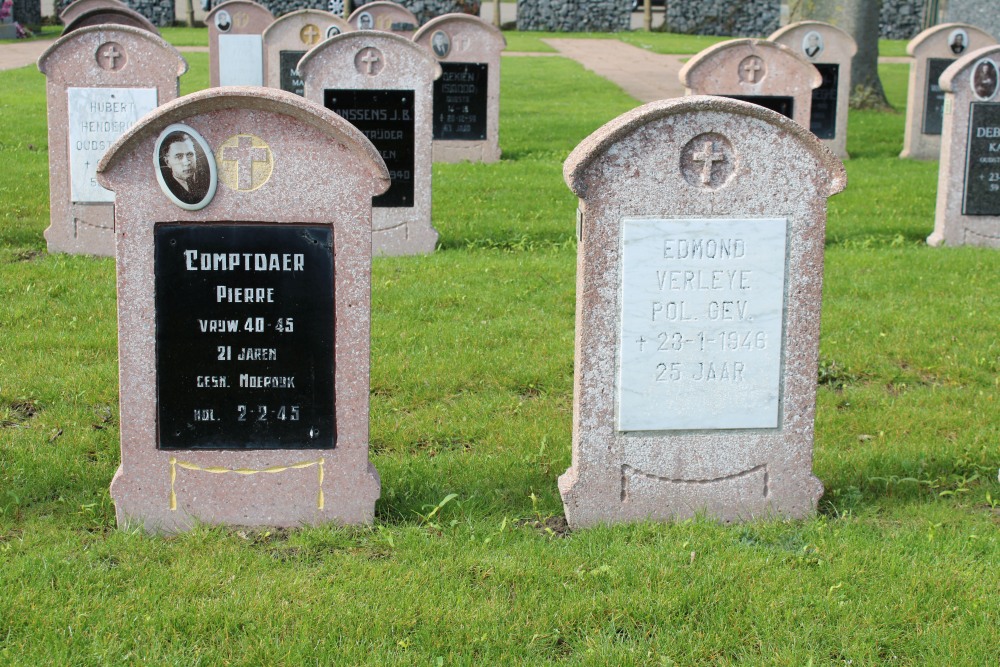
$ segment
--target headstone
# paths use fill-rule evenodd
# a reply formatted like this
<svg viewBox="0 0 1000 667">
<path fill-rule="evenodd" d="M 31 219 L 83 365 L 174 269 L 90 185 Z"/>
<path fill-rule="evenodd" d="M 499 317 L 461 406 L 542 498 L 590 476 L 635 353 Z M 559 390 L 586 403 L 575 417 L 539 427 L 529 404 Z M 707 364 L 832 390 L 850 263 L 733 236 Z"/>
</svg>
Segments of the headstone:
<svg viewBox="0 0 1000 667">
<path fill-rule="evenodd" d="M 438 235 L 431 222 L 432 163 L 431 140 L 433 82 L 442 71 L 430 52 L 412 41 L 394 34 L 374 31 L 354 31 L 326 40 L 305 55 L 297 67 L 305 83 L 305 98 L 332 110 L 352 123 L 368 137 L 379 151 L 390 173 L 392 184 L 388 191 L 375 199 L 372 220 L 373 253 L 387 255 L 427 253 L 434 250 Z"/>
<path fill-rule="evenodd" d="M 76 0 L 65 6 L 59 15 L 59 20 L 63 25 L 67 25 L 76 17 L 84 12 L 99 8 L 116 8 L 127 7 L 127 5 L 119 0 Z"/>
<path fill-rule="evenodd" d="M 263 31 L 265 86 L 282 89 L 303 96 L 304 92 L 303 84 L 297 70 L 298 61 L 312 48 L 324 40 L 342 33 L 353 30 L 345 20 L 328 12 L 314 9 L 302 9 L 280 17 Z"/>
<path fill-rule="evenodd" d="M 989 34 L 972 25 L 956 23 L 933 26 L 921 32 L 907 44 L 907 52 L 912 58 L 910 65 L 904 145 L 899 157 L 924 160 L 936 160 L 940 157 L 943 122 L 944 92 L 939 84 L 939 77 L 947 67 L 968 52 L 996 44 L 996 40 Z"/>
<path fill-rule="evenodd" d="M 434 83 L 433 100 L 433 157 L 435 162 L 495 162 L 500 159 L 499 134 L 500 66 L 502 50 L 506 47 L 506 40 L 497 28 L 476 17 L 464 14 L 447 14 L 431 20 L 416 33 L 414 41 L 430 51 L 440 63 L 443 75 Z"/>
<path fill-rule="evenodd" d="M 578 145 L 564 165 L 565 180 L 581 200 L 578 212 L 577 311 L 572 466 L 558 481 L 568 521 L 574 527 L 627 521 L 682 519 L 701 513 L 729 522 L 767 516 L 801 517 L 814 511 L 823 486 L 811 471 L 822 291 L 826 198 L 846 187 L 844 165 L 806 129 L 780 115 L 755 105 L 711 95 L 653 102 L 613 120 Z"/>
<path fill-rule="evenodd" d="M 1000 91 L 1000 46 L 995 45 L 969 52 L 946 69 L 940 78 L 940 86 L 945 92 L 944 115 L 934 232 L 926 240 L 933 246 L 944 244 L 950 246 L 969 245 L 1000 248 Z"/>
<path fill-rule="evenodd" d="M 208 27 L 209 45 L 209 68 L 210 86 L 263 86 L 263 50 L 262 33 L 275 20 L 270 11 L 260 4 L 247 0 L 230 0 L 214 7 L 205 20 Z"/>
<path fill-rule="evenodd" d="M 45 234 L 49 251 L 110 256 L 114 254 L 114 194 L 100 186 L 96 179 L 97 164 L 111 144 L 145 114 L 178 96 L 178 77 L 187 71 L 187 64 L 175 48 L 159 37 L 147 31 L 120 25 L 83 27 L 61 37 L 40 56 L 37 66 L 46 77 L 48 120 L 50 224 Z"/>
<path fill-rule="evenodd" d="M 702 51 L 686 63 L 679 72 L 680 83 L 685 86 L 687 95 L 716 95 L 751 102 L 770 109 L 794 120 L 807 129 L 810 125 L 812 92 L 822 84 L 822 77 L 816 68 L 803 56 L 785 46 L 758 39 L 738 39 L 719 43 Z"/>
<path fill-rule="evenodd" d="M 401 4 L 384 0 L 378 0 L 357 7 L 348 17 L 348 21 L 356 30 L 376 30 L 394 33 L 407 38 L 412 38 L 419 25 L 419 21 L 411 11 Z"/>
<path fill-rule="evenodd" d="M 9 7 L 0 2 L 0 39 L 17 39 L 17 27 L 14 22 L 13 11 L 13 5 Z"/>
<path fill-rule="evenodd" d="M 110 486 L 120 526 L 140 525 L 151 531 L 180 531 L 197 522 L 249 526 L 279 526 L 371 522 L 380 479 L 368 459 L 369 398 L 371 198 L 389 186 L 384 164 L 362 134 L 333 114 L 283 90 L 231 88 L 201 91 L 160 108 L 116 142 L 99 167 L 100 182 L 117 193 L 116 221 L 122 462 Z M 194 201 L 184 201 L 156 164 L 175 153 L 194 162 L 194 172 L 208 184 Z"/>
<path fill-rule="evenodd" d="M 124 5 L 118 6 L 108 5 L 106 6 L 95 6 L 85 10 L 76 15 L 69 23 L 65 24 L 62 35 L 67 35 L 81 28 L 91 26 L 116 25 L 129 26 L 145 30 L 155 35 L 160 34 L 157 28 L 143 15 Z"/>
<path fill-rule="evenodd" d="M 846 148 L 852 59 L 857 51 L 857 45 L 848 32 L 829 24 L 817 21 L 803 21 L 783 27 L 769 36 L 769 41 L 784 45 L 801 54 L 819 70 L 823 83 L 812 91 L 811 110 L 809 129 L 842 160 L 848 157 Z"/>
</svg>

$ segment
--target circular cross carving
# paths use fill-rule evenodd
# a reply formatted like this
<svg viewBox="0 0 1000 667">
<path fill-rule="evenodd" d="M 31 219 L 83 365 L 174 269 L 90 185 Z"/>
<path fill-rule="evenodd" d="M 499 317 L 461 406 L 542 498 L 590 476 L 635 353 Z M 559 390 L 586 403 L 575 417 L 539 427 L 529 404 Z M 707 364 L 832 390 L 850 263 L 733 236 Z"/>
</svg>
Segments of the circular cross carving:
<svg viewBox="0 0 1000 667">
<path fill-rule="evenodd" d="M 258 189 L 268 181 L 273 173 L 274 157 L 268 145 L 260 138 L 251 134 L 237 134 L 223 142 L 216 153 L 218 168 L 218 180 L 230 189 L 240 192 L 248 192 Z"/>
<path fill-rule="evenodd" d="M 319 42 L 321 34 L 322 34 L 317 26 L 313 24 L 306 24 L 300 31 L 299 36 L 304 45 L 312 46 Z"/>
<path fill-rule="evenodd" d="M 755 84 L 759 83 L 765 78 L 767 73 L 765 64 L 762 58 L 756 55 L 752 55 L 745 58 L 739 63 L 738 75 L 740 83 L 746 83 Z"/>
<path fill-rule="evenodd" d="M 382 53 L 377 49 L 373 47 L 365 47 L 358 52 L 355 58 L 355 67 L 359 72 L 370 76 L 374 76 L 380 73 L 384 66 L 384 59 Z"/>
<path fill-rule="evenodd" d="M 704 133 L 693 138 L 683 148 L 680 155 L 680 170 L 686 182 L 697 188 L 716 190 L 727 184 L 735 172 L 736 157 L 731 144 L 727 138 L 718 133 Z"/>
<path fill-rule="evenodd" d="M 95 54 L 96 61 L 101 68 L 106 70 L 117 71 L 123 69 L 127 63 L 127 59 L 125 51 L 120 44 L 113 42 L 107 42 L 99 46 Z"/>
</svg>

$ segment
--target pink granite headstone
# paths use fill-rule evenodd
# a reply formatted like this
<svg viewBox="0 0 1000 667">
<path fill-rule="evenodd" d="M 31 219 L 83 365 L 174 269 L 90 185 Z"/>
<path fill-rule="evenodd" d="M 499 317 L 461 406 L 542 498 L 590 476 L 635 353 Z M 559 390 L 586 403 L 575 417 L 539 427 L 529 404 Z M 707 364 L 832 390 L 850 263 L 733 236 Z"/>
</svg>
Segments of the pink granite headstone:
<svg viewBox="0 0 1000 667">
<path fill-rule="evenodd" d="M 374 201 L 372 232 L 374 255 L 398 255 L 427 253 L 434 250 L 438 235 L 432 224 L 432 87 L 442 70 L 430 51 L 399 35 L 375 31 L 354 31 L 326 40 L 305 55 L 297 66 L 305 84 L 305 97 L 336 112 L 362 130 L 379 150 L 389 170 L 393 183 L 389 190 Z"/>
<path fill-rule="evenodd" d="M 263 74 L 264 66 L 262 33 L 274 21 L 274 17 L 266 7 L 250 0 L 230 0 L 214 7 L 205 19 L 208 28 L 209 48 L 209 78 L 211 87 L 228 86 L 262 86 L 264 81 Z"/>
<path fill-rule="evenodd" d="M 907 53 L 913 58 L 910 64 L 906 119 L 903 149 L 899 157 L 923 160 L 934 160 L 940 157 L 945 94 L 939 84 L 939 78 L 946 68 L 968 52 L 996 44 L 996 40 L 988 33 L 974 26 L 960 23 L 951 23 L 933 26 L 916 35 L 907 45 Z"/>
<path fill-rule="evenodd" d="M 338 116 L 291 93 L 273 89 L 235 87 L 203 91 L 165 104 L 117 141 L 99 165 L 99 181 L 117 194 L 116 227 L 122 462 L 110 486 L 120 525 L 170 532 L 188 529 L 197 522 L 249 526 L 280 526 L 371 522 L 380 486 L 377 472 L 368 460 L 371 230 L 371 198 L 388 188 L 388 174 L 376 150 L 361 133 Z"/>
<path fill-rule="evenodd" d="M 995 45 L 969 52 L 948 67 L 940 77 L 940 86 L 945 93 L 943 126 L 934 232 L 926 239 L 930 245 L 969 245 L 1000 248 L 1000 46 Z"/>
<path fill-rule="evenodd" d="M 150 32 L 129 26 L 107 25 L 82 28 L 60 38 L 39 57 L 38 67 L 46 76 L 49 159 L 50 226 L 45 232 L 49 251 L 110 256 L 114 254 L 114 194 L 100 186 L 96 179 L 97 164 L 111 144 L 144 114 L 177 97 L 179 76 L 187 71 L 187 64 L 174 47 Z"/>
<path fill-rule="evenodd" d="M 155 35 L 160 35 L 159 31 L 145 16 L 123 4 L 116 6 L 108 4 L 103 6 L 94 6 L 81 11 L 66 23 L 61 35 L 67 35 L 83 27 L 109 25 L 121 25 L 133 27 L 145 30 Z"/>
<path fill-rule="evenodd" d="M 347 20 L 356 30 L 376 30 L 395 33 L 407 38 L 412 38 L 419 25 L 419 21 L 413 13 L 403 5 L 385 0 L 378 0 L 357 7 L 349 16 Z"/>
<path fill-rule="evenodd" d="M 822 85 L 812 91 L 810 128 L 841 160 L 849 157 L 846 149 L 852 60 L 857 50 L 857 45 L 851 35 L 838 27 L 819 21 L 801 21 L 786 26 L 771 34 L 767 40 L 786 46 L 802 55 L 818 69 L 822 77 Z"/>
<path fill-rule="evenodd" d="M 76 0 L 65 6 L 65 7 L 59 15 L 60 22 L 64 25 L 69 24 L 75 17 L 84 12 L 97 8 L 103 8 L 110 7 L 114 8 L 127 7 L 127 5 L 119 0 Z"/>
<path fill-rule="evenodd" d="M 278 88 L 304 96 L 303 84 L 297 69 L 298 61 L 311 49 L 324 40 L 353 29 L 344 19 L 329 12 L 313 9 L 303 9 L 281 16 L 263 31 L 264 71 L 265 85 L 272 88 Z"/>
<path fill-rule="evenodd" d="M 500 159 L 499 130 L 500 72 L 501 54 L 507 43 L 499 29 L 476 17 L 465 14 L 447 14 L 431 20 L 416 32 L 414 41 L 430 51 L 442 66 L 442 76 L 434 83 L 433 159 L 437 162 L 495 162 Z"/>
<path fill-rule="evenodd" d="M 700 52 L 685 64 L 679 72 L 680 83 L 685 86 L 687 95 L 716 95 L 752 102 L 778 112 L 794 120 L 807 129 L 810 125 L 812 92 L 822 84 L 822 75 L 805 57 L 785 46 L 759 39 L 739 39 L 719 43 Z"/>
<path fill-rule="evenodd" d="M 802 517 L 814 511 L 823 486 L 811 471 L 822 291 L 826 199 L 846 187 L 844 165 L 808 131 L 786 117 L 756 105 L 718 97 L 696 96 L 650 103 L 609 122 L 581 143 L 564 163 L 564 179 L 580 199 L 578 214 L 577 306 L 572 466 L 558 481 L 571 527 L 630 521 L 683 519 L 701 513 L 729 522 L 767 516 Z"/>
</svg>

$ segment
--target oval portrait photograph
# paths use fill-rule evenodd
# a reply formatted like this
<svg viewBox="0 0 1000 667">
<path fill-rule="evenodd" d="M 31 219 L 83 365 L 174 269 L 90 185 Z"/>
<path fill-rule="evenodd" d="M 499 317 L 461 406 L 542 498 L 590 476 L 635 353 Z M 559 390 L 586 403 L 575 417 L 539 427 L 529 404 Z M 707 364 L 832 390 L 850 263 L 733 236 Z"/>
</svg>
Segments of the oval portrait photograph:
<svg viewBox="0 0 1000 667">
<path fill-rule="evenodd" d="M 368 12 L 362 12 L 358 17 L 357 26 L 359 30 L 373 30 L 375 27 L 374 17 Z"/>
<path fill-rule="evenodd" d="M 432 47 L 433 51 L 438 58 L 445 58 L 450 53 L 451 47 L 451 43 L 450 36 L 443 31 L 439 30 L 432 34 Z"/>
<path fill-rule="evenodd" d="M 179 207 L 191 211 L 198 210 L 208 205 L 216 192 L 218 181 L 216 165 L 213 153 L 203 137 L 191 127 L 181 124 L 172 124 L 165 128 L 160 134 L 155 145 L 153 158 L 158 182 L 164 194 Z"/>
<path fill-rule="evenodd" d="M 948 43 L 951 50 L 955 55 L 959 55 L 963 53 L 968 46 L 969 41 L 968 34 L 964 29 L 959 28 L 954 30 L 949 34 Z"/>
<path fill-rule="evenodd" d="M 341 29 L 336 25 L 330 25 L 327 29 L 325 35 L 326 39 L 336 36 L 341 34 Z"/>
<path fill-rule="evenodd" d="M 820 55 L 824 49 L 823 40 L 821 34 L 816 31 L 810 31 L 803 37 L 802 48 L 803 52 L 811 59 L 813 59 Z"/>
<path fill-rule="evenodd" d="M 215 25 L 220 32 L 228 32 L 232 26 L 232 20 L 228 10 L 220 10 L 215 17 Z"/>
<path fill-rule="evenodd" d="M 971 84 L 974 94 L 981 100 L 988 100 L 997 92 L 998 84 L 998 68 L 995 62 L 987 57 L 977 62 L 971 73 Z"/>
</svg>

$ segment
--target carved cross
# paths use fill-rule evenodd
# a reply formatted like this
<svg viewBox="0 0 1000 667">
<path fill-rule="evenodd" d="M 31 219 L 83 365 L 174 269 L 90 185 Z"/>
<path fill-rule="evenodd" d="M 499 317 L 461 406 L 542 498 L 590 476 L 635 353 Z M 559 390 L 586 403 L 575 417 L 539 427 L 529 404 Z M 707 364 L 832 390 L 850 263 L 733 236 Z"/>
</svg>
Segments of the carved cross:
<svg viewBox="0 0 1000 667">
<path fill-rule="evenodd" d="M 752 83 L 756 83 L 757 72 L 763 68 L 760 63 L 756 58 L 746 63 L 742 68 L 745 70 L 748 82 Z"/>
<path fill-rule="evenodd" d="M 317 27 L 312 24 L 307 24 L 302 30 L 300 35 L 303 42 L 308 45 L 313 45 L 318 41 L 320 33 Z"/>
<path fill-rule="evenodd" d="M 113 44 L 109 49 L 105 50 L 103 57 L 109 62 L 107 69 L 115 70 L 116 65 L 116 60 L 123 55 L 115 49 Z"/>
<path fill-rule="evenodd" d="M 373 50 L 369 50 L 361 60 L 362 63 L 366 64 L 368 69 L 367 73 L 371 75 L 375 74 L 375 66 L 380 60 L 376 53 Z"/>
<path fill-rule="evenodd" d="M 702 151 L 694 154 L 691 158 L 695 161 L 703 163 L 701 178 L 701 184 L 706 185 L 711 183 L 712 170 L 715 162 L 724 162 L 725 158 L 724 153 L 715 153 L 712 141 L 706 141 L 703 145 Z"/>
<path fill-rule="evenodd" d="M 224 147 L 222 159 L 226 161 L 237 161 L 238 190 L 250 190 L 253 186 L 253 164 L 257 162 L 268 162 L 268 152 L 266 148 L 254 147 L 251 138 L 246 136 L 239 136 L 237 147 L 230 146 Z"/>
</svg>

